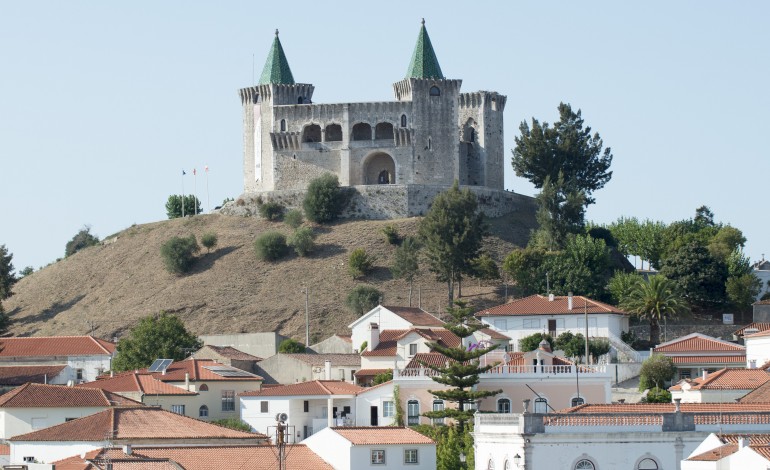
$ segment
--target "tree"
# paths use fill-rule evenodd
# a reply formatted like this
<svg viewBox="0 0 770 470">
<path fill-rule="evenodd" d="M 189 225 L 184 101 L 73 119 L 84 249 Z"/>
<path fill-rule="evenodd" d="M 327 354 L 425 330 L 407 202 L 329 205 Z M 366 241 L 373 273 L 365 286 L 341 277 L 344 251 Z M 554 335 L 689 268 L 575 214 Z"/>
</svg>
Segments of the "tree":
<svg viewBox="0 0 770 470">
<path fill-rule="evenodd" d="M 173 237 L 164 243 L 161 247 L 161 254 L 165 267 L 170 273 L 179 274 L 183 274 L 189 271 L 195 263 L 195 254 L 200 250 L 194 235 L 190 235 L 186 237 Z"/>
<path fill-rule="evenodd" d="M 19 272 L 20 279 L 30 275 L 34 273 L 34 269 L 32 266 L 28 266 L 24 268 Z"/>
<path fill-rule="evenodd" d="M 520 126 L 521 136 L 515 138 L 516 146 L 513 150 L 512 166 L 517 175 L 527 178 L 538 188 L 543 188 L 548 180 L 554 182 L 560 180 L 559 173 L 563 175 L 564 193 L 584 193 L 586 205 L 596 202 L 589 196 L 595 191 L 602 188 L 611 178 L 613 172 L 609 171 L 613 156 L 609 147 L 602 151 L 603 142 L 598 133 L 591 134 L 591 128 L 584 125 L 580 109 L 575 114 L 569 104 L 560 103 L 559 108 L 560 119 L 551 127 L 545 121 L 542 125 L 533 117 L 531 130 L 525 120 Z"/>
<path fill-rule="evenodd" d="M 516 249 L 509 254 L 504 261 L 503 265 L 503 269 L 515 283 L 517 287 L 521 290 L 523 295 L 529 295 L 539 293 L 548 293 L 547 280 L 543 269 L 547 255 L 544 249 L 534 247 L 529 247 L 522 249 Z"/>
<path fill-rule="evenodd" d="M 634 272 L 628 273 L 620 271 L 616 271 L 609 281 L 607 287 L 609 291 L 612 302 L 616 305 L 620 304 L 623 300 L 627 298 L 638 283 L 643 282 L 643 278 L 638 274 Z"/>
<path fill-rule="evenodd" d="M 327 173 L 314 179 L 309 183 L 306 195 L 303 201 L 303 206 L 305 214 L 309 220 L 319 223 L 325 223 L 333 221 L 341 214 L 344 204 L 344 196 L 339 187 L 339 182 L 337 176 L 331 173 Z"/>
<path fill-rule="evenodd" d="M 378 374 L 373 378 L 372 385 L 378 385 L 392 380 L 393 378 L 393 371 L 394 370 L 390 369 L 388 371 Z"/>
<path fill-rule="evenodd" d="M 362 315 L 378 305 L 383 294 L 380 291 L 373 287 L 365 285 L 357 285 L 348 295 L 346 299 L 346 305 L 357 315 Z"/>
<path fill-rule="evenodd" d="M 474 390 L 474 386 L 479 383 L 479 375 L 495 367 L 496 363 L 480 367 L 478 358 L 495 349 L 497 345 L 491 347 L 470 349 L 465 347 L 462 341 L 457 347 L 447 347 L 435 342 L 429 342 L 428 345 L 432 352 L 438 352 L 448 359 L 442 367 L 426 363 L 421 364 L 439 374 L 431 377 L 433 381 L 451 387 L 443 390 L 427 390 L 434 396 L 445 401 L 458 404 L 457 408 L 446 407 L 442 410 L 425 412 L 424 416 L 434 419 L 450 418 L 456 420 L 458 433 L 462 435 L 466 432 L 465 423 L 473 418 L 474 411 L 466 406 L 480 399 L 496 395 L 503 390 L 489 391 Z M 474 315 L 473 309 L 469 308 L 462 302 L 457 302 L 455 307 L 447 308 L 448 320 L 444 327 L 459 338 L 464 339 L 469 337 L 476 331 L 485 327 Z"/>
<path fill-rule="evenodd" d="M 647 394 L 643 401 L 643 402 L 648 403 L 671 403 L 672 399 L 672 394 L 668 390 L 656 387 L 650 389 Z"/>
<path fill-rule="evenodd" d="M 487 253 L 483 253 L 472 262 L 473 266 L 473 276 L 480 280 L 486 280 L 488 281 L 500 279 L 500 274 L 498 266 L 492 258 Z"/>
<path fill-rule="evenodd" d="M 294 248 L 294 249 L 298 256 L 304 257 L 310 254 L 313 250 L 315 246 L 314 239 L 316 238 L 312 228 L 308 227 L 301 227 L 296 229 L 294 233 L 290 237 L 288 241 L 288 245 Z"/>
<path fill-rule="evenodd" d="M 117 345 L 117 352 L 112 364 L 113 370 L 120 371 L 145 368 L 151 365 L 158 358 L 172 359 L 176 361 L 184 359 L 202 346 L 202 342 L 193 334 L 188 331 L 180 318 L 175 315 L 162 312 L 158 315 L 151 315 L 140 320 L 139 324 L 130 331 L 129 336 L 120 340 Z"/>
<path fill-rule="evenodd" d="M 725 288 L 728 298 L 733 306 L 741 313 L 742 320 L 744 313 L 751 311 L 754 302 L 761 290 L 762 282 L 752 273 L 748 273 L 728 278 Z"/>
<path fill-rule="evenodd" d="M 472 260 L 479 256 L 483 237 L 486 233 L 483 214 L 478 210 L 476 196 L 467 188 L 461 191 L 456 180 L 452 188 L 436 196 L 428 212 L 420 224 L 419 231 L 431 272 L 435 273 L 437 280 L 447 283 L 448 295 L 448 305 L 452 307 L 454 298 L 454 282 L 461 283 L 462 275 L 472 273 Z M 458 288 L 458 297 L 462 293 Z"/>
<path fill-rule="evenodd" d="M 287 254 L 288 248 L 285 235 L 279 232 L 269 231 L 260 235 L 255 241 L 254 246 L 257 257 L 261 260 L 270 262 L 278 260 Z"/>
<path fill-rule="evenodd" d="M 727 267 L 725 263 L 713 257 L 708 250 L 700 242 L 692 241 L 681 247 L 671 256 L 663 260 L 660 273 L 676 283 L 690 303 L 705 308 L 712 308 L 716 305 L 722 305 L 726 299 L 725 285 L 727 278 Z"/>
<path fill-rule="evenodd" d="M 650 276 L 647 281 L 636 284 L 626 299 L 621 302 L 621 307 L 642 320 L 648 321 L 650 325 L 650 343 L 654 345 L 658 344 L 660 339 L 660 321 L 666 317 L 675 317 L 687 311 L 686 303 L 673 282 L 662 275 Z"/>
<path fill-rule="evenodd" d="M 387 242 L 392 245 L 398 245 L 401 241 L 401 237 L 398 231 L 398 229 L 395 225 L 389 224 L 382 229 L 382 231 L 385 236 Z"/>
<path fill-rule="evenodd" d="M 518 340 L 519 350 L 525 352 L 532 351 L 538 349 L 541 342 L 545 339 L 549 344 L 552 350 L 554 349 L 554 340 L 549 334 L 545 333 L 535 333 L 525 337 L 523 337 Z"/>
<path fill-rule="evenodd" d="M 12 295 L 12 287 L 17 280 L 14 274 L 14 267 L 12 263 L 13 254 L 9 253 L 5 245 L 0 245 L 0 300 L 6 299 Z"/>
<path fill-rule="evenodd" d="M 661 388 L 674 377 L 676 370 L 672 360 L 668 357 L 661 354 L 654 354 L 643 362 L 640 372 L 640 381 L 639 390 L 642 391 L 654 387 Z"/>
<path fill-rule="evenodd" d="M 550 250 L 559 250 L 565 245 L 568 235 L 581 232 L 583 228 L 586 200 L 585 193 L 569 189 L 565 182 L 564 175 L 560 172 L 556 180 L 551 180 L 550 176 L 546 178 L 541 191 L 536 197 L 538 208 L 535 216 L 539 227 L 533 234 L 530 244 Z"/>
<path fill-rule="evenodd" d="M 365 249 L 361 248 L 357 248 L 350 252 L 348 269 L 349 273 L 354 279 L 362 277 L 369 273 L 372 269 L 375 258 L 367 254 Z"/>
<path fill-rule="evenodd" d="M 182 206 L 184 202 L 184 216 L 188 216 L 195 215 L 201 212 L 200 201 L 195 195 L 170 195 L 167 201 L 166 206 L 167 215 L 169 219 L 182 217 L 183 213 Z"/>
<path fill-rule="evenodd" d="M 278 350 L 279 353 L 306 353 L 306 346 L 300 342 L 297 341 L 291 338 L 289 338 L 280 343 Z"/>
<path fill-rule="evenodd" d="M 8 314 L 5 311 L 1 301 L 0 304 L 0 335 L 7 333 L 9 328 L 10 328 L 11 320 Z"/>
<path fill-rule="evenodd" d="M 65 257 L 68 257 L 81 250 L 88 247 L 98 245 L 100 242 L 98 237 L 90 233 L 90 227 L 85 226 L 65 245 Z"/>
<path fill-rule="evenodd" d="M 217 245 L 218 239 L 217 234 L 210 232 L 203 235 L 201 239 L 202 244 L 207 250 L 209 252 Z"/>
<path fill-rule="evenodd" d="M 412 302 L 413 282 L 420 272 L 419 265 L 419 251 L 420 249 L 418 241 L 412 237 L 407 237 L 402 242 L 395 250 L 394 257 L 394 263 L 390 269 L 393 277 L 397 279 L 402 279 L 409 283 L 409 305 L 411 308 Z"/>
<path fill-rule="evenodd" d="M 260 215 L 267 220 L 272 221 L 280 221 L 283 217 L 285 209 L 283 205 L 278 202 L 274 201 L 269 201 L 258 205 L 258 210 Z"/>
<path fill-rule="evenodd" d="M 708 245 L 708 249 L 713 257 L 727 263 L 728 258 L 736 251 L 740 251 L 745 245 L 746 239 L 740 230 L 728 225 L 721 226 Z"/>
<path fill-rule="evenodd" d="M 451 427 L 437 437 L 436 462 L 436 470 L 453 470 L 461 468 L 460 453 L 462 440 L 455 428 Z"/>
</svg>

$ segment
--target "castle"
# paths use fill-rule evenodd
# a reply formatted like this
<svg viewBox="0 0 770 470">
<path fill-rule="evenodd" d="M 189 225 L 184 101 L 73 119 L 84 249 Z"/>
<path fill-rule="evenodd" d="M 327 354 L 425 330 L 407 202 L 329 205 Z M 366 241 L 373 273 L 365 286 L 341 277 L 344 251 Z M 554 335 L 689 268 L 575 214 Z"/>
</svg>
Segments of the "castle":
<svg viewBox="0 0 770 470">
<path fill-rule="evenodd" d="M 244 135 L 244 193 L 305 189 L 311 180 L 325 173 L 336 174 L 342 186 L 379 185 L 421 185 L 447 187 L 457 180 L 462 185 L 500 191 L 504 189 L 503 113 L 507 96 L 485 91 L 460 93 L 462 80 L 444 78 L 423 20 L 406 77 L 393 85 L 396 101 L 355 103 L 317 104 L 312 102 L 314 88 L 312 84 L 295 83 L 277 31 L 258 85 L 241 89 L 239 93 L 243 109 Z"/>
</svg>

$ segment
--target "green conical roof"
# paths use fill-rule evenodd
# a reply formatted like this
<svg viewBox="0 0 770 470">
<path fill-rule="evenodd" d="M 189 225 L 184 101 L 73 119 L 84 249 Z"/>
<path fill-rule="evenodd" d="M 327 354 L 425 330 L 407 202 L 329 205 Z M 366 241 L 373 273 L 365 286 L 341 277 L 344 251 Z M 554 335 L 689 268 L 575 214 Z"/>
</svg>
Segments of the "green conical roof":
<svg viewBox="0 0 770 470">
<path fill-rule="evenodd" d="M 443 79 L 444 77 L 442 73 L 425 26 L 425 22 L 423 18 L 422 24 L 412 58 L 407 73 L 406 78 L 436 78 Z"/>
<path fill-rule="evenodd" d="M 262 73 L 260 79 L 259 84 L 294 84 L 295 82 L 287 60 L 278 36 L 278 30 L 276 30 L 275 37 L 268 56 Z"/>
</svg>

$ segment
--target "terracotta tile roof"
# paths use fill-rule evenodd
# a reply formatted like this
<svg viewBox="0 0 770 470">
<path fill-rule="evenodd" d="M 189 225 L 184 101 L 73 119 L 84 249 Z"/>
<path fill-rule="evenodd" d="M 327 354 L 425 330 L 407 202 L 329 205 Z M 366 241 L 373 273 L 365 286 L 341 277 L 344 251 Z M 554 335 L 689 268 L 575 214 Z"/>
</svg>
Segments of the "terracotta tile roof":
<svg viewBox="0 0 770 470">
<path fill-rule="evenodd" d="M 409 428 L 388 426 L 390 427 L 332 427 L 334 431 L 347 440 L 353 445 L 394 445 L 403 444 L 407 445 L 418 444 L 436 444 L 433 440 L 428 437 Z"/>
<path fill-rule="evenodd" d="M 753 338 L 764 337 L 770 335 L 770 330 L 763 330 L 765 331 L 760 331 L 752 334 L 746 335 L 745 334 L 744 338 Z"/>
<path fill-rule="evenodd" d="M 273 396 L 319 396 L 342 395 L 354 395 L 363 389 L 362 387 L 342 381 L 330 380 L 316 380 L 266 388 L 261 390 L 244 392 L 238 395 L 244 397 Z"/>
<path fill-rule="evenodd" d="M 411 324 L 416 327 L 443 327 L 445 322 L 433 315 L 419 308 L 392 306 L 382 306 L 386 309 L 392 312 Z"/>
<path fill-rule="evenodd" d="M 223 357 L 230 359 L 252 361 L 261 361 L 262 358 L 246 353 L 235 348 L 229 346 L 225 346 L 205 345 L 202 349 L 207 348 L 215 352 Z"/>
<path fill-rule="evenodd" d="M 738 443 L 739 439 L 748 437 L 751 445 L 757 444 L 758 445 L 766 445 L 770 444 L 770 434 L 760 433 L 747 435 L 743 434 L 721 434 L 717 436 L 725 443 Z"/>
<path fill-rule="evenodd" d="M 354 375 L 359 378 L 368 377 L 373 377 L 380 374 L 392 371 L 392 369 L 361 369 L 356 371 Z"/>
<path fill-rule="evenodd" d="M 103 441 L 111 432 L 114 440 L 148 439 L 155 440 L 198 439 L 266 439 L 263 434 L 239 431 L 212 424 L 153 407 L 134 407 L 130 408 L 110 408 L 101 412 L 12 438 L 11 441 Z"/>
<path fill-rule="evenodd" d="M 19 386 L 29 382 L 40 383 L 45 383 L 60 374 L 67 365 L 42 365 L 38 366 L 0 366 L 0 385 L 15 386 Z"/>
<path fill-rule="evenodd" d="M 155 373 L 151 373 L 155 378 L 164 382 L 185 382 L 185 373 L 189 374 L 189 380 L 194 381 L 261 381 L 264 379 L 257 375 L 246 372 L 240 369 L 225 365 L 210 359 L 203 359 L 189 358 L 183 361 L 173 362 L 167 369 L 165 374 L 160 372 Z M 220 375 L 208 369 L 211 367 L 224 368 L 235 372 L 239 374 L 248 374 L 248 376 L 226 376 Z M 148 373 L 146 369 L 139 372 Z"/>
<path fill-rule="evenodd" d="M 770 446 L 764 445 L 758 446 L 750 445 L 751 449 L 762 456 L 763 457 L 768 460 L 770 460 Z"/>
<path fill-rule="evenodd" d="M 724 356 L 711 356 L 689 355 L 687 356 L 675 356 L 671 357 L 672 361 L 675 365 L 698 364 L 745 364 L 746 360 L 746 355 Z"/>
<path fill-rule="evenodd" d="M 738 400 L 741 403 L 763 403 L 770 404 L 770 382 L 766 382 L 766 383 L 749 392 Z"/>
<path fill-rule="evenodd" d="M 599 314 L 597 313 L 627 315 L 629 314 L 612 306 L 583 296 L 573 296 L 573 310 L 568 310 L 568 296 L 555 296 L 554 300 L 550 302 L 548 296 L 532 295 L 503 304 L 476 312 L 476 317 L 500 316 L 558 315 L 570 315 L 581 314 L 586 311 L 590 314 Z"/>
<path fill-rule="evenodd" d="M 557 410 L 557 413 L 591 413 L 602 414 L 633 413 L 651 414 L 658 413 L 673 413 L 675 410 L 675 403 L 615 403 L 613 404 L 586 404 L 568 408 Z M 688 413 L 737 413 L 770 412 L 770 407 L 764 403 L 681 403 L 681 411 Z"/>
<path fill-rule="evenodd" d="M 723 458 L 733 454 L 739 450 L 738 445 L 736 444 L 728 444 L 718 447 L 697 455 L 690 457 L 684 460 L 691 461 L 709 461 L 713 462 L 721 460 Z"/>
<path fill-rule="evenodd" d="M 365 356 L 395 356 L 397 352 L 397 344 L 399 340 L 412 333 L 419 335 L 431 342 L 435 342 L 448 347 L 458 347 L 461 343 L 461 339 L 449 331 L 443 328 L 411 328 L 413 329 L 390 330 L 384 330 L 380 332 L 380 341 L 373 351 L 365 351 L 360 355 Z"/>
<path fill-rule="evenodd" d="M 760 369 L 729 369 L 725 368 L 708 374 L 704 381 L 703 377 L 690 381 L 691 390 L 753 390 L 769 381 L 770 381 L 770 374 L 764 370 Z M 680 383 L 669 388 L 669 390 L 682 390 L 682 384 Z"/>
<path fill-rule="evenodd" d="M 485 334 L 491 338 L 493 339 L 504 340 L 510 340 L 511 338 L 491 328 L 485 328 L 478 330 L 478 331 Z"/>
<path fill-rule="evenodd" d="M 751 305 L 770 305 L 770 299 L 764 299 L 766 300 L 761 300 L 757 301 L 753 304 Z"/>
<path fill-rule="evenodd" d="M 312 366 L 324 366 L 326 360 L 330 360 L 332 366 L 360 366 L 361 362 L 360 355 L 356 354 L 311 354 L 307 353 L 303 354 L 295 353 L 279 353 L 279 354 L 296 359 Z"/>
<path fill-rule="evenodd" d="M 436 367 L 444 367 L 447 362 L 452 360 L 442 354 L 437 352 L 431 352 L 429 353 L 419 353 L 414 356 L 405 367 L 405 369 L 418 369 L 426 366 L 422 365 L 425 364 Z"/>
<path fill-rule="evenodd" d="M 694 333 L 660 344 L 653 351 L 657 353 L 693 353 L 716 352 L 745 354 L 745 347 L 740 345 L 715 338 L 699 333 Z"/>
<path fill-rule="evenodd" d="M 115 350 L 115 345 L 110 342 L 90 336 L 55 336 L 51 337 L 13 337 L 0 339 L 0 357 L 37 357 L 60 356 L 93 355 L 111 355 Z"/>
<path fill-rule="evenodd" d="M 744 334 L 745 330 L 751 328 L 755 328 L 760 331 L 770 330 L 770 323 L 754 322 L 740 328 L 732 333 L 733 335 L 740 336 Z"/>
<path fill-rule="evenodd" d="M 152 375 L 141 373 L 129 372 L 110 377 L 108 376 L 100 378 L 95 381 L 77 385 L 80 388 L 94 388 L 108 391 L 116 393 L 138 392 L 148 395 L 197 395 L 197 393 L 185 390 L 183 388 L 168 384 L 159 380 Z"/>
<path fill-rule="evenodd" d="M 10 455 L 10 445 L 6 444 L 0 444 L 0 455 Z"/>
<path fill-rule="evenodd" d="M 95 389 L 87 389 L 57 385 L 48 385 L 33 383 L 28 383 L 0 396 L 0 407 L 4 408 L 57 407 L 107 407 L 116 405 L 131 406 L 138 406 L 142 404 L 111 392 Z"/>
</svg>

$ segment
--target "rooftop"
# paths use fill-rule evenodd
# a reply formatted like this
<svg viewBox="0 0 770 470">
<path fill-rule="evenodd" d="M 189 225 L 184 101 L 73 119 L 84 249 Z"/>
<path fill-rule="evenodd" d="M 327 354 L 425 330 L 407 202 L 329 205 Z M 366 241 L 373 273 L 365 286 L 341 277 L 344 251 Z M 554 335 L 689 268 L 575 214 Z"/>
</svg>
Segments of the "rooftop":
<svg viewBox="0 0 770 470">
<path fill-rule="evenodd" d="M 423 19 L 415 48 L 407 71 L 406 78 L 425 78 L 444 79 L 443 75 L 425 26 L 425 21 Z"/>
<path fill-rule="evenodd" d="M 653 351 L 657 353 L 713 353 L 717 352 L 728 353 L 732 353 L 736 355 L 745 354 L 745 347 L 740 345 L 699 333 L 691 333 L 691 334 L 666 342 L 659 344 Z"/>
<path fill-rule="evenodd" d="M 731 369 L 725 368 L 709 374 L 705 379 L 701 377 L 689 381 L 692 390 L 753 390 L 762 385 L 770 381 L 770 374 L 764 370 L 760 369 Z M 677 391 L 682 390 L 683 381 L 669 388 L 670 391 Z"/>
<path fill-rule="evenodd" d="M 554 300 L 549 300 L 549 296 L 535 295 L 522 298 L 510 302 L 476 312 L 476 317 L 500 316 L 558 315 L 573 315 L 586 313 L 591 314 L 612 314 L 627 315 L 627 313 L 612 306 L 583 296 L 573 296 L 572 309 L 569 308 L 568 296 L 554 296 Z"/>
<path fill-rule="evenodd" d="M 353 445 L 387 445 L 392 444 L 396 445 L 401 444 L 407 445 L 428 444 L 436 444 L 433 440 L 422 434 L 409 428 L 388 426 L 389 427 L 332 427 L 334 431 L 347 440 Z"/>
<path fill-rule="evenodd" d="M 207 348 L 215 352 L 221 356 L 230 359 L 252 361 L 261 361 L 262 358 L 246 353 L 235 348 L 230 346 L 225 346 L 205 345 L 200 349 L 205 349 Z"/>
<path fill-rule="evenodd" d="M 753 322 L 744 326 L 733 332 L 733 335 L 740 336 L 744 335 L 746 329 L 754 328 L 760 331 L 770 330 L 770 323 L 757 322 Z"/>
<path fill-rule="evenodd" d="M 276 29 L 274 38 L 259 81 L 259 85 L 268 84 L 294 84 L 295 82 L 279 38 L 279 33 Z"/>
<path fill-rule="evenodd" d="M 98 389 L 88 389 L 58 385 L 48 385 L 33 383 L 28 383 L 0 396 L 0 408 L 37 408 L 42 407 L 47 408 L 70 407 L 108 407 L 117 405 L 128 406 L 138 406 L 142 404 L 111 392 Z"/>
<path fill-rule="evenodd" d="M 164 373 L 160 372 L 152 373 L 153 377 L 164 382 L 180 382 L 185 381 L 185 374 L 189 374 L 190 381 L 262 381 L 263 378 L 255 374 L 250 373 L 237 368 L 222 364 L 210 359 L 201 359 L 189 358 L 182 361 L 174 362 L 170 364 Z"/>
<path fill-rule="evenodd" d="M 104 390 L 117 393 L 138 392 L 148 395 L 198 395 L 194 392 L 185 390 L 183 388 L 168 384 L 147 373 L 135 373 L 134 371 L 120 374 L 113 377 L 108 376 L 100 378 L 95 381 L 79 384 L 77 388 L 91 388 Z"/>
<path fill-rule="evenodd" d="M 46 383 L 62 372 L 66 365 L 42 365 L 38 366 L 0 366 L 0 385 L 11 386 L 19 386 L 29 382 L 40 383 Z"/>
<path fill-rule="evenodd" d="M 324 366 L 326 360 L 331 361 L 331 366 L 360 366 L 361 362 L 360 354 L 322 354 L 300 353 L 278 353 L 284 356 L 293 358 L 312 366 Z"/>
<path fill-rule="evenodd" d="M 365 389 L 362 387 L 342 381 L 332 380 L 316 380 L 310 381 L 264 388 L 261 390 L 244 392 L 238 395 L 244 397 L 290 396 L 321 396 L 344 395 L 353 395 Z"/>
<path fill-rule="evenodd" d="M 13 337 L 0 339 L 0 357 L 39 357 L 62 356 L 105 355 L 113 355 L 116 345 L 108 341 L 90 336 L 53 336 L 51 337 Z"/>
<path fill-rule="evenodd" d="M 397 352 L 397 344 L 399 340 L 413 333 L 418 335 L 431 342 L 436 342 L 447 347 L 457 347 L 461 344 L 461 340 L 451 332 L 443 328 L 411 328 L 413 329 L 391 330 L 384 330 L 380 332 L 379 341 L 378 345 L 371 351 L 364 351 L 361 356 L 395 356 Z"/>
<path fill-rule="evenodd" d="M 390 311 L 416 327 L 444 327 L 445 322 L 421 308 L 394 306 L 382 306 L 386 309 Z"/>
</svg>

